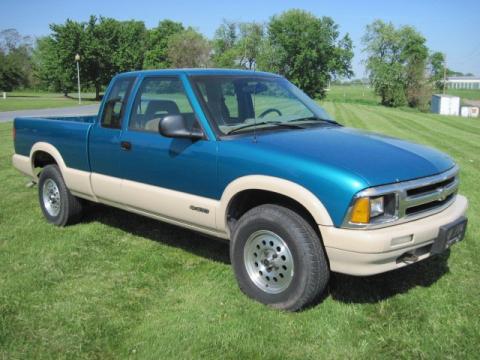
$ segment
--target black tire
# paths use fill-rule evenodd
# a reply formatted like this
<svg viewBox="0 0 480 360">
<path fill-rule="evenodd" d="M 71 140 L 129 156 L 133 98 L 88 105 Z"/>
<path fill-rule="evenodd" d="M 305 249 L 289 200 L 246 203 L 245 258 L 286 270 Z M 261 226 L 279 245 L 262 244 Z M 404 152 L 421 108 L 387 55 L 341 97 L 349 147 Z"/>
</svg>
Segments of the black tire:
<svg viewBox="0 0 480 360">
<path fill-rule="evenodd" d="M 72 195 L 66 186 L 60 171 L 57 165 L 47 165 L 42 170 L 39 178 L 38 191 L 40 206 L 47 221 L 57 226 L 64 226 L 76 223 L 81 219 L 82 209 L 82 201 L 78 198 Z M 44 195 L 50 198 L 51 197 L 44 193 L 47 192 L 46 187 L 48 185 L 50 189 L 55 189 L 59 191 L 53 191 L 54 195 L 50 195 L 55 198 L 56 194 L 58 193 L 57 200 L 52 203 L 44 200 Z"/>
<path fill-rule="evenodd" d="M 230 254 L 232 264 L 240 289 L 248 296 L 260 302 L 283 310 L 296 311 L 302 309 L 316 300 L 326 289 L 330 275 L 329 265 L 319 237 L 306 220 L 295 212 L 282 206 L 268 204 L 253 208 L 243 215 L 235 226 L 231 239 Z M 269 293 L 272 289 L 268 288 L 270 281 L 260 270 L 261 275 L 250 276 L 249 272 L 256 271 L 258 266 L 256 262 L 257 253 L 255 249 L 259 248 L 259 243 L 255 245 L 254 242 L 264 241 L 255 239 L 256 234 L 273 234 L 280 238 L 288 248 L 293 262 L 293 267 L 289 282 L 286 288 L 277 293 Z M 272 262 L 268 271 L 276 270 L 278 275 L 281 270 L 277 263 L 271 265 L 275 261 L 280 261 L 286 257 L 280 258 L 273 253 L 269 255 Z M 255 257 L 249 255 L 251 246 L 246 244 L 254 244 L 253 253 Z M 275 250 L 263 248 L 259 252 L 267 253 Z M 249 258 L 253 259 L 255 267 L 249 265 Z M 264 283 L 259 285 L 253 281 Z M 262 259 L 260 266 L 264 264 Z"/>
</svg>

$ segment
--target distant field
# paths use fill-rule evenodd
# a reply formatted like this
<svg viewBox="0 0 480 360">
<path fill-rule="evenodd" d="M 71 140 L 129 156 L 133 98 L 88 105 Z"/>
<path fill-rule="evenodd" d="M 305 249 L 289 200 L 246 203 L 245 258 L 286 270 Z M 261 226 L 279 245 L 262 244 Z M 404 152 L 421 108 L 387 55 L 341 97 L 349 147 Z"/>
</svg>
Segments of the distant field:
<svg viewBox="0 0 480 360">
<path fill-rule="evenodd" d="M 380 101 L 380 97 L 376 96 L 370 86 L 352 85 L 336 85 L 331 87 L 331 90 L 327 92 L 326 100 L 334 102 L 353 103 L 369 105 L 377 105 Z M 461 97 L 464 100 L 480 100 L 480 90 L 462 90 L 448 89 L 447 94 Z"/>
<path fill-rule="evenodd" d="M 375 105 L 380 102 L 380 98 L 374 94 L 373 90 L 369 86 L 355 85 L 333 85 L 327 93 L 326 101 L 348 103 L 353 103 L 371 105 Z"/>
<path fill-rule="evenodd" d="M 0 92 L 0 112 L 4 111 L 25 110 L 32 109 L 55 108 L 73 106 L 78 106 L 78 94 L 68 94 L 72 97 L 64 97 L 63 94 L 42 92 L 23 91 L 21 92 L 17 92 L 7 93 L 7 99 L 4 100 Z M 95 103 L 94 98 L 94 94 L 90 93 L 82 94 L 82 104 L 85 105 Z"/>
<path fill-rule="evenodd" d="M 327 101 L 323 105 L 337 120 L 346 125 L 408 139 L 445 151 L 461 165 L 461 193 L 470 198 L 469 227 L 465 240 L 444 254 L 399 270 L 372 277 L 333 276 L 326 299 L 318 305 L 299 313 L 293 314 L 270 309 L 247 298 L 238 288 L 230 265 L 228 245 L 190 231 L 104 206 L 91 206 L 81 224 L 60 229 L 45 223 L 38 204 L 37 188 L 25 188 L 26 179 L 11 167 L 11 123 L 0 124 L 0 322 L 0 359 L 37 358 L 116 359 L 120 358 L 157 359 L 213 358 L 220 359 L 349 359 L 353 358 L 438 359 L 478 359 L 480 344 L 480 195 L 477 187 L 480 176 L 480 120 L 449 117 L 370 105 Z"/>
<path fill-rule="evenodd" d="M 480 90 L 473 90 L 453 89 L 447 89 L 446 93 L 450 95 L 453 95 L 461 97 L 463 101 L 464 100 L 466 99 L 473 100 L 480 100 Z"/>
</svg>

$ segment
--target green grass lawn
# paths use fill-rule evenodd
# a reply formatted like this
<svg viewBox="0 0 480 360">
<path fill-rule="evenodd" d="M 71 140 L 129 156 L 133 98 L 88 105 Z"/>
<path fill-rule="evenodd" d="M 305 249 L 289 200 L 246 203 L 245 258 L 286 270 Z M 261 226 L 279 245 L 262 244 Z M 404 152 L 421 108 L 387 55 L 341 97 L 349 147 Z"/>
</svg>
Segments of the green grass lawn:
<svg viewBox="0 0 480 360">
<path fill-rule="evenodd" d="M 455 246 L 448 253 L 393 272 L 366 278 L 334 275 L 327 296 L 322 303 L 299 313 L 286 313 L 271 309 L 246 298 L 237 287 L 229 262 L 228 245 L 192 232 L 104 206 L 90 206 L 83 223 L 65 228 L 57 228 L 45 222 L 37 202 L 37 188 L 25 188 L 26 180 L 11 167 L 11 123 L 0 124 L 0 359 L 35 358 L 130 358 L 149 359 L 182 358 L 261 359 L 379 358 L 477 358 L 480 345 L 480 194 L 477 187 L 480 174 L 480 120 L 454 118 L 352 103 L 326 102 L 325 107 L 341 122 L 347 125 L 405 138 L 437 148 L 450 154 L 461 166 L 461 190 L 470 200 L 469 227 L 465 241 Z"/>
<path fill-rule="evenodd" d="M 376 96 L 370 86 L 354 85 L 333 85 L 326 93 L 326 97 L 327 101 L 331 102 L 352 103 L 371 105 L 376 105 L 380 103 L 380 97 Z"/>
<path fill-rule="evenodd" d="M 480 90 L 459 89 L 447 89 L 446 93 L 450 95 L 460 96 L 462 100 L 480 100 Z"/>
<path fill-rule="evenodd" d="M 376 105 L 380 103 L 380 97 L 376 96 L 370 86 L 354 85 L 334 85 L 327 93 L 326 99 L 331 102 L 352 103 L 370 105 Z M 480 90 L 450 89 L 448 89 L 446 94 L 458 96 L 463 100 L 480 100 Z"/>
<path fill-rule="evenodd" d="M 35 92 L 31 91 L 16 91 L 18 92 L 7 93 L 7 98 L 4 100 L 0 92 L 0 112 L 4 111 L 25 110 L 32 109 L 55 108 L 73 106 L 78 106 L 78 94 L 69 94 L 68 98 L 58 93 Z M 82 105 L 94 104 L 94 94 L 86 93 L 82 95 Z"/>
</svg>

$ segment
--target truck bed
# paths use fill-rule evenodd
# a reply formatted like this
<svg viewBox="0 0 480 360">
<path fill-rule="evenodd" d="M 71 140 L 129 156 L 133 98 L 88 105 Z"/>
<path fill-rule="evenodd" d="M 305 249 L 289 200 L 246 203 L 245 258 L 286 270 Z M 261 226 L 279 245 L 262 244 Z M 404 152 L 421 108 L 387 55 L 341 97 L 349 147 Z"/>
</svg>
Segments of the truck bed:
<svg viewBox="0 0 480 360">
<path fill-rule="evenodd" d="M 45 142 L 50 144 L 57 148 L 62 155 L 67 166 L 86 171 L 90 171 L 88 151 L 88 137 L 90 129 L 96 120 L 97 116 L 62 117 L 19 117 L 14 120 L 14 127 L 16 135 L 15 148 L 15 153 L 29 157 L 32 146 L 38 142 Z"/>
</svg>

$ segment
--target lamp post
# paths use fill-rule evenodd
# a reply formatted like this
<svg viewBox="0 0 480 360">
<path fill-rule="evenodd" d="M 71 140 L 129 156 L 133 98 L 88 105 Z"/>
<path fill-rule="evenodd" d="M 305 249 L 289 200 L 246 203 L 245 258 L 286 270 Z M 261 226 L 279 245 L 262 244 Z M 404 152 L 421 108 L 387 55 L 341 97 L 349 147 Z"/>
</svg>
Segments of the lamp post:
<svg viewBox="0 0 480 360">
<path fill-rule="evenodd" d="M 80 105 L 81 103 L 81 96 L 80 79 L 80 68 L 79 66 L 80 56 L 78 53 L 75 55 L 75 59 L 77 67 L 77 74 L 78 92 L 78 99 Z"/>
</svg>

